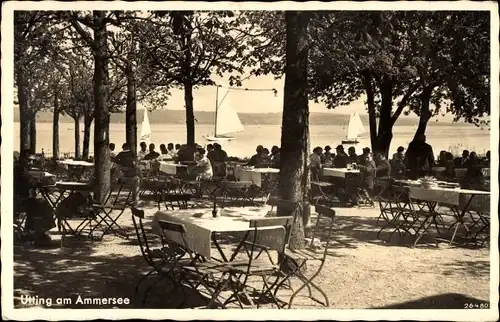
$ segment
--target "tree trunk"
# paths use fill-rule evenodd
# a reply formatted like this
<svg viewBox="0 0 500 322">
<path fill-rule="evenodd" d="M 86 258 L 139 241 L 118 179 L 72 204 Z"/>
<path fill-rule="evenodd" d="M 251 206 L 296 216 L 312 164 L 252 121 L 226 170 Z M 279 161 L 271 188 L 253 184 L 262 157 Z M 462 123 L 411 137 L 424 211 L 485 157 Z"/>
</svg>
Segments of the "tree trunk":
<svg viewBox="0 0 500 322">
<path fill-rule="evenodd" d="M 105 17 L 106 13 L 103 11 L 93 11 L 94 25 L 94 43 L 96 47 L 94 58 L 95 63 L 94 80 L 95 119 L 94 136 L 95 172 L 95 184 L 94 197 L 97 202 L 104 203 L 107 199 L 111 189 L 110 169 L 109 134 L 109 124 L 110 118 L 109 107 L 107 103 L 108 70 L 107 61 L 108 49 L 106 24 Z"/>
<path fill-rule="evenodd" d="M 130 148 L 135 158 L 133 159 L 137 159 L 137 116 L 136 95 L 136 91 L 135 76 L 133 66 L 130 60 L 129 60 L 126 67 L 127 85 L 127 94 L 126 117 L 126 141 L 130 146 Z M 138 178 L 134 176 L 134 183 L 132 187 L 132 200 L 135 202 L 138 198 Z"/>
<path fill-rule="evenodd" d="M 84 115 L 84 129 L 83 148 L 82 159 L 84 160 L 88 160 L 89 156 L 90 137 L 90 133 L 92 121 L 91 117 L 86 115 L 85 117 Z"/>
<path fill-rule="evenodd" d="M 52 154 L 53 160 L 57 160 L 59 156 L 59 119 L 60 115 L 58 97 L 57 93 L 56 91 L 54 98 L 54 105 L 53 122 L 52 133 L 53 139 L 52 146 L 53 156 Z"/>
<path fill-rule="evenodd" d="M 419 135 L 421 134 L 425 134 L 427 125 L 429 120 L 431 116 L 429 106 L 430 108 L 430 100 L 434 87 L 432 86 L 427 86 L 429 87 L 425 87 L 421 95 L 421 108 L 418 127 L 415 134 L 414 139 Z"/>
<path fill-rule="evenodd" d="M 279 191 L 281 198 L 302 203 L 307 196 L 308 164 L 308 142 L 309 126 L 308 121 L 309 115 L 307 85 L 308 52 L 307 45 L 307 30 L 310 14 L 306 12 L 289 11 L 285 12 L 286 25 L 286 55 L 285 78 L 281 144 L 282 150 L 279 180 Z M 290 244 L 290 249 L 299 249 L 304 247 L 304 218 L 301 211 L 294 222 L 291 233 Z M 285 213 L 278 208 L 278 215 Z"/>
<path fill-rule="evenodd" d="M 373 151 L 376 144 L 377 138 L 377 128 L 376 113 L 375 108 L 374 93 L 371 74 L 368 70 L 363 73 L 363 82 L 365 90 L 367 97 L 367 102 L 369 121 L 370 136 L 372 148 Z"/>
<path fill-rule="evenodd" d="M 19 105 L 20 125 L 20 151 L 30 149 L 30 126 L 29 109 L 27 97 L 27 89 L 24 78 L 24 73 L 22 68 L 18 68 L 17 75 L 17 92 Z"/>
<path fill-rule="evenodd" d="M 136 155 L 137 151 L 137 112 L 136 91 L 135 76 L 132 64 L 128 62 L 126 70 L 127 78 L 127 94 L 126 117 L 126 141 L 130 146 L 132 152 Z"/>
<path fill-rule="evenodd" d="M 376 143 L 373 147 L 373 152 L 383 154 L 387 159 L 389 150 L 393 135 L 392 130 L 393 126 L 392 111 L 393 86 L 392 81 L 389 76 L 384 76 L 380 89 L 382 101 L 381 102 L 380 113 Z"/>
<path fill-rule="evenodd" d="M 186 112 L 186 118 L 187 140 L 187 144 L 191 146 L 195 145 L 195 127 L 194 114 L 193 95 L 192 91 L 194 86 L 189 82 L 184 82 L 184 97 Z"/>
<path fill-rule="evenodd" d="M 32 115 L 31 117 L 30 124 L 30 150 L 32 153 L 36 153 L 36 142 L 37 144 L 36 135 L 36 115 Z"/>
<path fill-rule="evenodd" d="M 74 119 L 74 131 L 75 149 L 75 159 L 79 159 L 80 155 L 80 134 L 79 123 L 79 119 Z"/>
</svg>

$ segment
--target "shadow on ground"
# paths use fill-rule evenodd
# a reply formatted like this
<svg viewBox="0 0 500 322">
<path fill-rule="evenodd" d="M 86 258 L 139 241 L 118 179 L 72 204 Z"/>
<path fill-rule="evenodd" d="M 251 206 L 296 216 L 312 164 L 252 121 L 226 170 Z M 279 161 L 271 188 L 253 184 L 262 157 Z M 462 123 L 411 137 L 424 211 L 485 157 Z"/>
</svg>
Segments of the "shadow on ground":
<svg viewBox="0 0 500 322">
<path fill-rule="evenodd" d="M 433 296 L 421 298 L 413 301 L 410 301 L 382 307 L 376 307 L 376 309 L 461 309 L 468 308 L 471 304 L 473 309 L 485 308 L 489 308 L 489 302 L 478 299 L 461 294 L 453 293 L 446 293 Z"/>
</svg>

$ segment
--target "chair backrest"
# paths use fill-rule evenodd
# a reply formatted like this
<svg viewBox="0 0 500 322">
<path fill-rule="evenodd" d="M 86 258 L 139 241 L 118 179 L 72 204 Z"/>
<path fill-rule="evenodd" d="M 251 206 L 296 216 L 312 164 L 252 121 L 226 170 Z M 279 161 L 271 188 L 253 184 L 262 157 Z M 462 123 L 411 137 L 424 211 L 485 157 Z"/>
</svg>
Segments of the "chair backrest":
<svg viewBox="0 0 500 322">
<path fill-rule="evenodd" d="M 186 233 L 186 227 L 182 224 L 170 221 L 164 220 L 159 220 L 158 223 L 162 231 L 162 242 L 166 245 L 171 248 L 175 248 L 179 254 L 188 254 L 191 260 L 192 265 L 197 258 L 190 249 L 187 242 Z"/>
<path fill-rule="evenodd" d="M 319 239 L 319 225 L 322 217 L 327 217 L 329 220 L 329 225 L 327 226 L 326 243 L 323 254 L 323 260 L 325 259 L 329 248 L 331 236 L 333 228 L 334 219 L 336 215 L 336 211 L 334 209 L 321 205 L 315 205 L 315 211 L 317 214 L 316 224 L 313 228 L 311 239 L 309 247 L 314 247 L 314 239 Z"/>
<path fill-rule="evenodd" d="M 293 214 L 300 208 L 300 203 L 298 202 L 290 201 L 274 197 L 272 197 L 268 199 L 267 204 L 271 206 L 273 210 L 276 207 L 283 209 L 288 213 L 292 215 Z"/>
<path fill-rule="evenodd" d="M 153 265 L 153 260 L 151 256 L 147 235 L 144 228 L 142 220 L 144 219 L 144 211 L 133 207 L 131 209 L 133 222 L 140 248 L 142 254 L 144 258 L 149 265 Z"/>
</svg>

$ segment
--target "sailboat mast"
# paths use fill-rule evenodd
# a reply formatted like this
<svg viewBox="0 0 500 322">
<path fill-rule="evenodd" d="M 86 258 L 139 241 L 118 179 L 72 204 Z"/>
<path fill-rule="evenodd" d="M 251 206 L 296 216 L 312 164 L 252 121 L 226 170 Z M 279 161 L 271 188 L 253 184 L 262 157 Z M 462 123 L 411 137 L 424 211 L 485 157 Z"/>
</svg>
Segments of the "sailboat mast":
<svg viewBox="0 0 500 322">
<path fill-rule="evenodd" d="M 218 91 L 219 87 L 220 86 L 216 85 L 216 89 L 215 112 L 215 120 L 214 125 L 215 123 L 214 130 L 214 136 L 217 137 L 217 122 L 218 104 Z"/>
</svg>

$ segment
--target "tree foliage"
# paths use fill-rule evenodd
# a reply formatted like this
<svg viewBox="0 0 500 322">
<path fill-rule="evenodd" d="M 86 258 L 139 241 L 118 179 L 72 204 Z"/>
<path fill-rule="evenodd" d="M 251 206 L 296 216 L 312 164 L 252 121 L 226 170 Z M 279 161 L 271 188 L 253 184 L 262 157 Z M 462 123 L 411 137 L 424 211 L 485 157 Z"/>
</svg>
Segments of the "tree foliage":
<svg viewBox="0 0 500 322">
<path fill-rule="evenodd" d="M 247 48 L 247 42 L 253 37 L 251 26 L 239 28 L 244 24 L 239 15 L 229 11 L 212 11 L 208 12 L 190 11 L 160 11 L 151 13 L 148 17 L 137 22 L 135 26 L 136 35 L 139 39 L 139 49 L 147 63 L 142 68 L 159 71 L 156 73 L 150 72 L 152 82 L 159 86 L 174 86 L 183 88 L 186 112 L 187 144 L 194 144 L 194 100 L 192 90 L 199 86 L 214 85 L 213 76 L 217 75 L 221 77 L 226 73 L 238 74 L 243 72 L 243 62 Z M 231 80 L 238 82 L 236 77 Z"/>
</svg>

